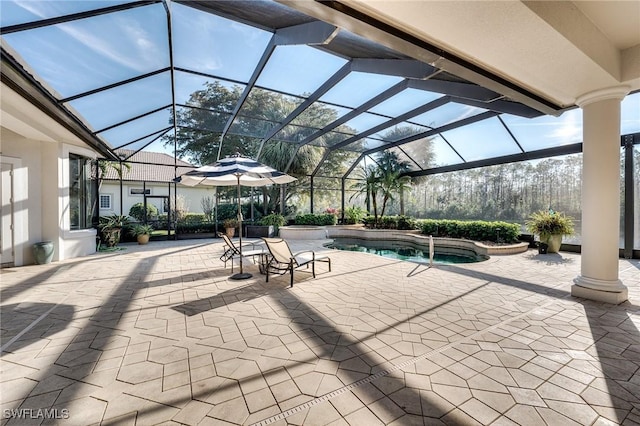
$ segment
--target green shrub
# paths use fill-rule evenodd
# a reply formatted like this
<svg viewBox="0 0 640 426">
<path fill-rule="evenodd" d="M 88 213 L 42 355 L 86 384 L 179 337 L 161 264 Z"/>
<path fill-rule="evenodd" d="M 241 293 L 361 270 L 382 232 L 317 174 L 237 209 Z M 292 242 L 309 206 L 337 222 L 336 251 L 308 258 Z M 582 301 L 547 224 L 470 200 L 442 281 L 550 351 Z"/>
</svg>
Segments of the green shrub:
<svg viewBox="0 0 640 426">
<path fill-rule="evenodd" d="M 492 222 L 484 221 L 464 221 L 437 219 L 427 219 L 420 222 L 421 234 L 430 235 L 437 237 L 462 238 L 478 241 L 506 242 L 508 243 L 517 242 L 520 231 L 520 225 L 499 221 Z"/>
<path fill-rule="evenodd" d="M 132 226 L 128 233 L 133 236 L 136 237 L 140 235 L 151 235 L 154 229 L 151 225 L 136 224 Z"/>
<path fill-rule="evenodd" d="M 378 226 L 379 229 L 398 229 L 398 218 L 395 216 L 383 216 L 378 218 L 379 219 Z"/>
<path fill-rule="evenodd" d="M 204 213 L 189 213 L 185 215 L 181 221 L 181 223 L 200 223 L 205 222 L 207 221 L 206 216 Z"/>
<path fill-rule="evenodd" d="M 418 223 L 414 218 L 407 216 L 402 215 L 397 217 L 397 229 L 400 230 L 411 230 L 418 229 Z"/>
<path fill-rule="evenodd" d="M 157 221 L 152 222 L 155 229 L 167 229 L 168 227 L 168 222 L 167 224 L 168 219 L 168 215 L 166 214 L 162 214 L 158 215 Z"/>
<path fill-rule="evenodd" d="M 143 222 L 145 217 L 144 214 L 144 202 L 140 202 L 133 205 L 132 206 L 129 211 L 129 216 L 134 217 L 138 222 Z M 147 203 L 147 219 L 151 219 L 157 217 L 159 213 L 157 207 L 151 203 Z"/>
<path fill-rule="evenodd" d="M 202 222 L 200 223 L 180 223 L 176 225 L 176 230 L 178 234 L 186 234 L 209 233 L 216 233 L 216 224 L 209 222 Z"/>
<path fill-rule="evenodd" d="M 573 223 L 573 219 L 559 212 L 547 211 L 539 211 L 532 214 L 526 224 L 526 226 L 529 232 L 539 235 L 541 239 L 545 239 L 550 235 L 556 234 L 567 235 L 572 235 L 574 231 Z"/>
<path fill-rule="evenodd" d="M 384 216 L 378 217 L 378 221 L 376 225 L 374 216 L 369 215 L 362 220 L 367 228 L 386 229 L 411 230 L 418 229 L 419 225 L 416 219 L 408 216 Z"/>
<path fill-rule="evenodd" d="M 317 226 L 334 225 L 337 223 L 337 217 L 332 214 L 303 214 L 295 217 L 295 225 L 313 225 Z"/>
<path fill-rule="evenodd" d="M 359 206 L 350 206 L 345 209 L 345 222 L 348 224 L 356 224 L 362 222 L 367 215 L 367 211 Z"/>
<path fill-rule="evenodd" d="M 375 223 L 375 219 L 373 215 L 366 215 L 362 220 L 362 221 L 367 228 L 373 228 Z"/>
<path fill-rule="evenodd" d="M 238 208 L 237 204 L 218 204 L 217 221 L 223 221 L 226 219 L 237 218 Z M 249 222 L 251 215 L 251 203 L 242 204 L 241 208 L 243 216 L 243 222 Z M 254 202 L 254 219 L 259 220 L 263 215 L 262 210 L 262 206 Z"/>
<path fill-rule="evenodd" d="M 218 221 L 223 221 L 226 219 L 237 218 L 238 208 L 238 204 L 218 204 L 218 212 L 217 217 Z M 244 215 L 244 208 L 243 213 Z"/>
<path fill-rule="evenodd" d="M 286 221 L 283 215 L 275 213 L 273 213 L 262 217 L 258 223 L 261 225 L 266 226 L 273 226 L 277 228 L 284 225 Z"/>
</svg>

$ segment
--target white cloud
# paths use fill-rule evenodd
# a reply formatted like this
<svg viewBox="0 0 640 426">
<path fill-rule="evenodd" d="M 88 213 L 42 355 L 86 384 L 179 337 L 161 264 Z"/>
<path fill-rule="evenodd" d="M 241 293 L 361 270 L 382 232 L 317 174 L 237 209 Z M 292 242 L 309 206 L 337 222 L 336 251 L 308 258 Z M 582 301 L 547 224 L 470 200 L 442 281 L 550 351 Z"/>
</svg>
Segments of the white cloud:
<svg viewBox="0 0 640 426">
<path fill-rule="evenodd" d="M 54 2 L 44 2 L 24 1 L 19 1 L 15 1 L 15 4 L 20 7 L 40 18 L 46 18 L 52 15 L 48 13 L 45 10 L 53 11 Z"/>
<path fill-rule="evenodd" d="M 122 66 L 140 73 L 168 66 L 166 51 L 166 47 L 156 44 L 153 35 L 141 27 L 141 23 L 126 17 L 120 17 L 106 22 L 92 22 L 96 26 L 84 25 L 79 25 L 78 22 L 61 24 L 58 26 L 63 32 L 99 55 Z M 105 37 L 107 30 L 111 36 Z"/>
<path fill-rule="evenodd" d="M 555 139 L 559 139 L 564 143 L 582 141 L 582 123 L 580 111 L 575 111 L 570 111 L 561 116 L 553 131 L 549 132 L 549 137 Z"/>
</svg>

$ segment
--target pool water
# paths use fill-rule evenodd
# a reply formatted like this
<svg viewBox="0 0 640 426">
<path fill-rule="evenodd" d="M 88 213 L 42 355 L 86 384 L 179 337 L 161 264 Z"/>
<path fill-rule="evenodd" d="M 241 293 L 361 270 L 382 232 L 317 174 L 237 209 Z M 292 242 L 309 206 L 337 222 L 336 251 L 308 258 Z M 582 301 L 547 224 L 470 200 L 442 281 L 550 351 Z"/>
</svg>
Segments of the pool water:
<svg viewBox="0 0 640 426">
<path fill-rule="evenodd" d="M 326 246 L 333 249 L 341 250 L 362 252 L 375 254 L 383 257 L 420 263 L 429 263 L 429 251 L 428 247 L 422 247 L 407 242 L 397 241 L 377 241 L 357 239 L 337 238 Z M 480 262 L 488 259 L 488 256 L 477 255 L 474 251 L 459 249 L 448 249 L 436 247 L 434 254 L 434 263 L 443 264 L 450 264 L 473 263 Z"/>
</svg>

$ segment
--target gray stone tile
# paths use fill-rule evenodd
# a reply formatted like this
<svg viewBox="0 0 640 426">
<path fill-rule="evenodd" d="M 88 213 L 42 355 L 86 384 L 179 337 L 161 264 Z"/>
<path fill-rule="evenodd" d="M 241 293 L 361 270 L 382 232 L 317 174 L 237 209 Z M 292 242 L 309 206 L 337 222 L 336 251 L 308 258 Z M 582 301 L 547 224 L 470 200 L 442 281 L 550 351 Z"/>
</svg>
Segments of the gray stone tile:
<svg viewBox="0 0 640 426">
<path fill-rule="evenodd" d="M 385 425 L 382 421 L 375 416 L 372 411 L 365 407 L 364 407 L 346 416 L 345 419 L 350 426 L 366 426 Z"/>
<path fill-rule="evenodd" d="M 475 398 L 471 398 L 462 404 L 459 408 L 477 421 L 482 424 L 489 424 L 501 415 L 499 413 Z"/>
<path fill-rule="evenodd" d="M 92 409 L 81 417 L 89 424 L 211 424 L 254 423 L 346 386 L 356 386 L 275 424 L 356 424 L 367 421 L 394 424 L 545 424 L 597 424 L 638 423 L 639 365 L 640 323 L 630 314 L 640 299 L 640 276 L 628 272 L 635 267 L 621 260 L 621 276 L 629 286 L 630 302 L 617 306 L 567 299 L 572 279 L 579 274 L 579 254 L 561 253 L 566 262 L 548 265 L 528 253 L 492 259 L 482 264 L 435 268 L 411 275 L 414 265 L 358 253 L 333 253 L 334 271 L 312 280 L 300 273 L 300 284 L 290 291 L 285 281 L 266 284 L 253 265 L 246 265 L 255 277 L 238 286 L 219 261 L 220 242 L 203 244 L 186 241 L 155 242 L 146 246 L 129 245 L 125 254 L 90 256 L 79 262 L 62 262 L 49 266 L 14 268 L 15 274 L 2 274 L 1 290 L 41 273 L 42 268 L 65 269 L 9 299 L 18 305 L 66 294 L 68 302 L 84 314 L 69 321 L 53 313 L 23 337 L 20 344 L 0 358 L 0 394 L 13 405 L 50 407 L 61 403 Z M 24 326 L 17 316 L 8 323 L 3 316 L 3 327 L 15 335 Z M 357 381 L 388 370 L 393 372 L 368 383 Z M 83 276 L 88 284 L 77 288 L 77 276 Z M 311 242 L 293 242 L 301 247 L 313 246 Z M 57 331 L 43 338 L 50 328 Z"/>
<path fill-rule="evenodd" d="M 524 426 L 534 426 L 544 424 L 544 420 L 537 410 L 534 407 L 526 405 L 516 405 L 504 414 L 504 415 L 518 424 Z"/>
<path fill-rule="evenodd" d="M 250 413 L 254 413 L 262 410 L 269 407 L 276 405 L 276 401 L 270 389 L 269 388 L 265 388 L 245 395 L 245 401 Z"/>
<path fill-rule="evenodd" d="M 581 424 L 593 424 L 599 414 L 586 404 L 582 403 L 573 403 L 548 399 L 546 402 L 549 408 L 560 414 L 565 416 Z"/>
<path fill-rule="evenodd" d="M 221 420 L 237 424 L 241 424 L 248 418 L 249 414 L 244 398 L 240 397 L 222 403 L 214 406 L 208 414 L 208 416 Z"/>
</svg>

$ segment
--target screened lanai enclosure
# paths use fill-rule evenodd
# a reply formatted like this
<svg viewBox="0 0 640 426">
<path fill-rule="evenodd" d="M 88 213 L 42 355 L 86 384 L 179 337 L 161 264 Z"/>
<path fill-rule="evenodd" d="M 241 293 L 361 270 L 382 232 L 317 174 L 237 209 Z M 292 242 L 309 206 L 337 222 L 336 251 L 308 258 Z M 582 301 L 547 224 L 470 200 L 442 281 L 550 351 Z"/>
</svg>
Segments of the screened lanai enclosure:
<svg viewBox="0 0 640 426">
<path fill-rule="evenodd" d="M 101 178 L 128 182 L 130 195 L 134 189 L 163 200 L 164 214 L 174 210 L 186 189 L 179 184 L 179 176 L 190 169 L 239 152 L 298 178 L 297 182 L 281 188 L 244 189 L 243 201 L 251 206 L 251 219 L 275 210 L 290 215 L 302 212 L 345 211 L 350 205 L 372 210 L 366 187 L 373 170 L 384 169 L 412 179 L 392 194 L 383 214 L 406 214 L 417 218 L 498 219 L 521 223 L 535 210 L 554 208 L 580 219 L 582 113 L 576 108 L 566 110 L 447 53 L 421 42 L 421 53 L 412 57 L 298 11 L 293 3 L 269 1 L 41 1 L 3 1 L 1 18 L 3 81 L 16 88 L 22 79 L 35 86 L 31 98 L 58 106 L 68 125 L 85 136 L 110 164 L 142 165 L 164 171 L 137 175 L 109 173 Z M 621 246 L 640 247 L 640 92 L 627 96 L 622 104 L 621 139 Z M 233 195 L 222 190 L 215 192 L 215 205 L 233 204 Z M 121 214 L 125 214 L 123 183 L 115 192 Z M 204 203 L 193 202 L 189 210 L 202 213 Z M 326 7 L 341 6 L 327 1 Z"/>
</svg>

